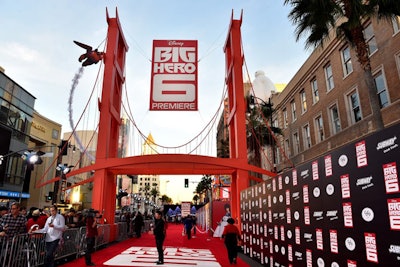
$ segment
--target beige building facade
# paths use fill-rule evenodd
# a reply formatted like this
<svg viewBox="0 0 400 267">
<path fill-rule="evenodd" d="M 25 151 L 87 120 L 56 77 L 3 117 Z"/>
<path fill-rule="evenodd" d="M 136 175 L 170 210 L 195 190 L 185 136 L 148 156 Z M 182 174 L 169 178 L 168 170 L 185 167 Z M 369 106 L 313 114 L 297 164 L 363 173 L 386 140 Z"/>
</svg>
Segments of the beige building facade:
<svg viewBox="0 0 400 267">
<path fill-rule="evenodd" d="M 271 99 L 275 107 L 274 121 L 283 131 L 283 136 L 279 136 L 280 149 L 277 149 L 277 171 L 314 159 L 332 149 L 342 146 L 359 138 L 371 134 L 375 130 L 371 120 L 371 109 L 366 85 L 363 77 L 364 73 L 357 60 L 355 50 L 347 43 L 334 38 L 326 42 L 323 48 L 319 47 L 313 52 L 282 92 L 273 95 Z M 400 123 L 400 28 L 399 19 L 390 23 L 379 21 L 366 21 L 365 26 L 365 37 L 368 43 L 373 76 L 378 89 L 377 93 L 381 104 L 381 112 L 385 127 Z"/>
<path fill-rule="evenodd" d="M 48 184 L 44 186 L 37 186 L 55 177 L 56 173 L 55 164 L 58 151 L 58 147 L 60 144 L 60 137 L 62 125 L 49 119 L 35 111 L 34 110 L 28 147 L 36 151 L 41 151 L 47 153 L 42 156 L 43 163 L 39 165 L 35 165 L 30 177 L 29 190 L 30 198 L 22 202 L 28 207 L 34 207 L 43 208 L 52 204 L 51 201 L 47 197 L 53 190 L 53 184 Z"/>
</svg>

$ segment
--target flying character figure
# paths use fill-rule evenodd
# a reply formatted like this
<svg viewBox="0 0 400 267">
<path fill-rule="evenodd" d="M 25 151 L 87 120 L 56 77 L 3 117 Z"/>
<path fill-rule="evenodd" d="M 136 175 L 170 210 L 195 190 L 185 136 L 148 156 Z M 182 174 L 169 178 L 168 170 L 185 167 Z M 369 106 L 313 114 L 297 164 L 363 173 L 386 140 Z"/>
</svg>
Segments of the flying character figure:
<svg viewBox="0 0 400 267">
<path fill-rule="evenodd" d="M 79 58 L 79 62 L 82 62 L 82 66 L 84 67 L 89 65 L 96 64 L 101 60 L 102 60 L 104 56 L 104 52 L 99 52 L 97 49 L 93 50 L 93 48 L 91 46 L 81 43 L 77 41 L 74 41 L 74 43 L 83 48 L 86 49 L 86 53 L 82 54 Z"/>
</svg>

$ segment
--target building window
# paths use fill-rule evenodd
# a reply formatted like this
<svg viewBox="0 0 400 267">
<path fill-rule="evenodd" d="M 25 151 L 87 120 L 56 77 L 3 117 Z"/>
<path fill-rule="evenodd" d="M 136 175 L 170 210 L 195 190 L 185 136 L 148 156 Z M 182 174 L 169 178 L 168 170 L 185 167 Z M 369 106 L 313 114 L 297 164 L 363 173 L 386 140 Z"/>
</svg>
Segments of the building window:
<svg viewBox="0 0 400 267">
<path fill-rule="evenodd" d="M 290 157 L 291 156 L 290 149 L 290 144 L 289 139 L 285 139 L 284 144 L 284 150 L 287 157 Z"/>
<path fill-rule="evenodd" d="M 362 118 L 361 110 L 358 93 L 355 91 L 354 91 L 348 95 L 348 101 L 350 112 L 351 119 L 352 123 L 355 123 L 361 120 Z"/>
<path fill-rule="evenodd" d="M 368 45 L 368 49 L 369 55 L 372 55 L 378 48 L 377 49 L 377 44 L 373 29 L 371 22 L 364 30 L 364 37 Z"/>
<path fill-rule="evenodd" d="M 287 110 L 285 107 L 283 110 L 283 118 L 284 128 L 285 130 L 288 126 L 288 115 Z"/>
<path fill-rule="evenodd" d="M 380 107 L 383 108 L 389 105 L 389 101 L 388 94 L 384 77 L 382 71 L 379 71 L 378 73 L 374 75 L 374 79 L 377 90 L 377 92 L 379 99 Z"/>
<path fill-rule="evenodd" d="M 294 100 L 292 100 L 291 104 L 292 118 L 292 122 L 296 121 L 297 119 L 296 109 L 296 105 Z"/>
<path fill-rule="evenodd" d="M 310 128 L 308 124 L 306 124 L 303 128 L 303 140 L 305 150 L 306 148 L 310 148 L 311 146 L 311 141 Z"/>
<path fill-rule="evenodd" d="M 299 153 L 300 151 L 300 141 L 299 136 L 297 132 L 293 133 L 293 143 L 294 153 L 295 155 Z"/>
<path fill-rule="evenodd" d="M 342 50 L 341 53 L 342 62 L 344 75 L 345 76 L 349 75 L 353 70 L 351 58 L 350 53 L 350 49 L 348 46 Z"/>
<path fill-rule="evenodd" d="M 332 126 L 332 133 L 335 134 L 341 131 L 341 127 L 339 114 L 338 109 L 336 104 L 335 104 L 329 108 L 330 117 Z"/>
<path fill-rule="evenodd" d="M 333 76 L 332 67 L 329 63 L 328 65 L 326 65 L 324 69 L 325 73 L 326 82 L 327 86 L 327 91 L 329 91 L 333 89 L 334 87 L 334 83 Z"/>
<path fill-rule="evenodd" d="M 307 110 L 306 94 L 304 90 L 304 89 L 300 92 L 301 108 L 302 114 L 304 114 Z"/>
<path fill-rule="evenodd" d="M 319 96 L 317 80 L 315 79 L 314 78 L 311 82 L 311 86 L 313 99 L 313 104 L 317 103 L 319 100 Z"/>
<path fill-rule="evenodd" d="M 400 30 L 400 16 L 396 16 L 392 21 L 393 26 L 394 34 L 397 34 Z"/>
<path fill-rule="evenodd" d="M 59 131 L 55 129 L 52 129 L 52 138 L 55 139 L 59 139 Z"/>
<path fill-rule="evenodd" d="M 317 143 L 318 143 L 324 140 L 324 133 L 323 124 L 323 120 L 321 115 L 319 115 L 315 120 L 315 125 L 316 139 Z"/>
</svg>

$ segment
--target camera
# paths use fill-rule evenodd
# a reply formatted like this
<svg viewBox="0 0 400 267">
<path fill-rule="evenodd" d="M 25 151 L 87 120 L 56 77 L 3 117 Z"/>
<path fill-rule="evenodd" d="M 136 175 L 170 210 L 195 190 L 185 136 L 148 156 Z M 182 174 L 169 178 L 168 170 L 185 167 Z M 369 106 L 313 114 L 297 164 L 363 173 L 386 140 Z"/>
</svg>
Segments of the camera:
<svg viewBox="0 0 400 267">
<path fill-rule="evenodd" d="M 88 209 L 83 212 L 83 216 L 90 218 L 102 218 L 102 214 L 97 210 L 92 209 Z"/>
</svg>

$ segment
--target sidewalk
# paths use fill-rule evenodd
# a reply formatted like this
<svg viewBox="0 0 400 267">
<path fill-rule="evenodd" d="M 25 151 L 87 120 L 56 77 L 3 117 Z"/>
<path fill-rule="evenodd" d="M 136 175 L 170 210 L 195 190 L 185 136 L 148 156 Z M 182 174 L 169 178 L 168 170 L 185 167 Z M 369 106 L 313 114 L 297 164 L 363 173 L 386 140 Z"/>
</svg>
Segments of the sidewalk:
<svg viewBox="0 0 400 267">
<path fill-rule="evenodd" d="M 218 238 L 214 238 L 205 233 L 200 233 L 197 230 L 197 235 L 188 241 L 187 236 L 182 236 L 182 225 L 178 224 L 169 224 L 166 239 L 164 243 L 164 266 L 169 267 L 223 267 L 227 266 L 248 267 L 253 267 L 262 266 L 240 253 L 236 265 L 230 265 L 228 259 L 226 249 L 222 239 Z M 132 238 L 111 245 L 92 254 L 92 261 L 98 266 L 123 266 L 127 267 L 142 266 L 161 266 L 155 264 L 158 258 L 153 234 L 144 233 L 141 238 Z M 85 262 L 83 257 L 61 265 L 64 267 L 70 267 L 85 266 Z"/>
</svg>

